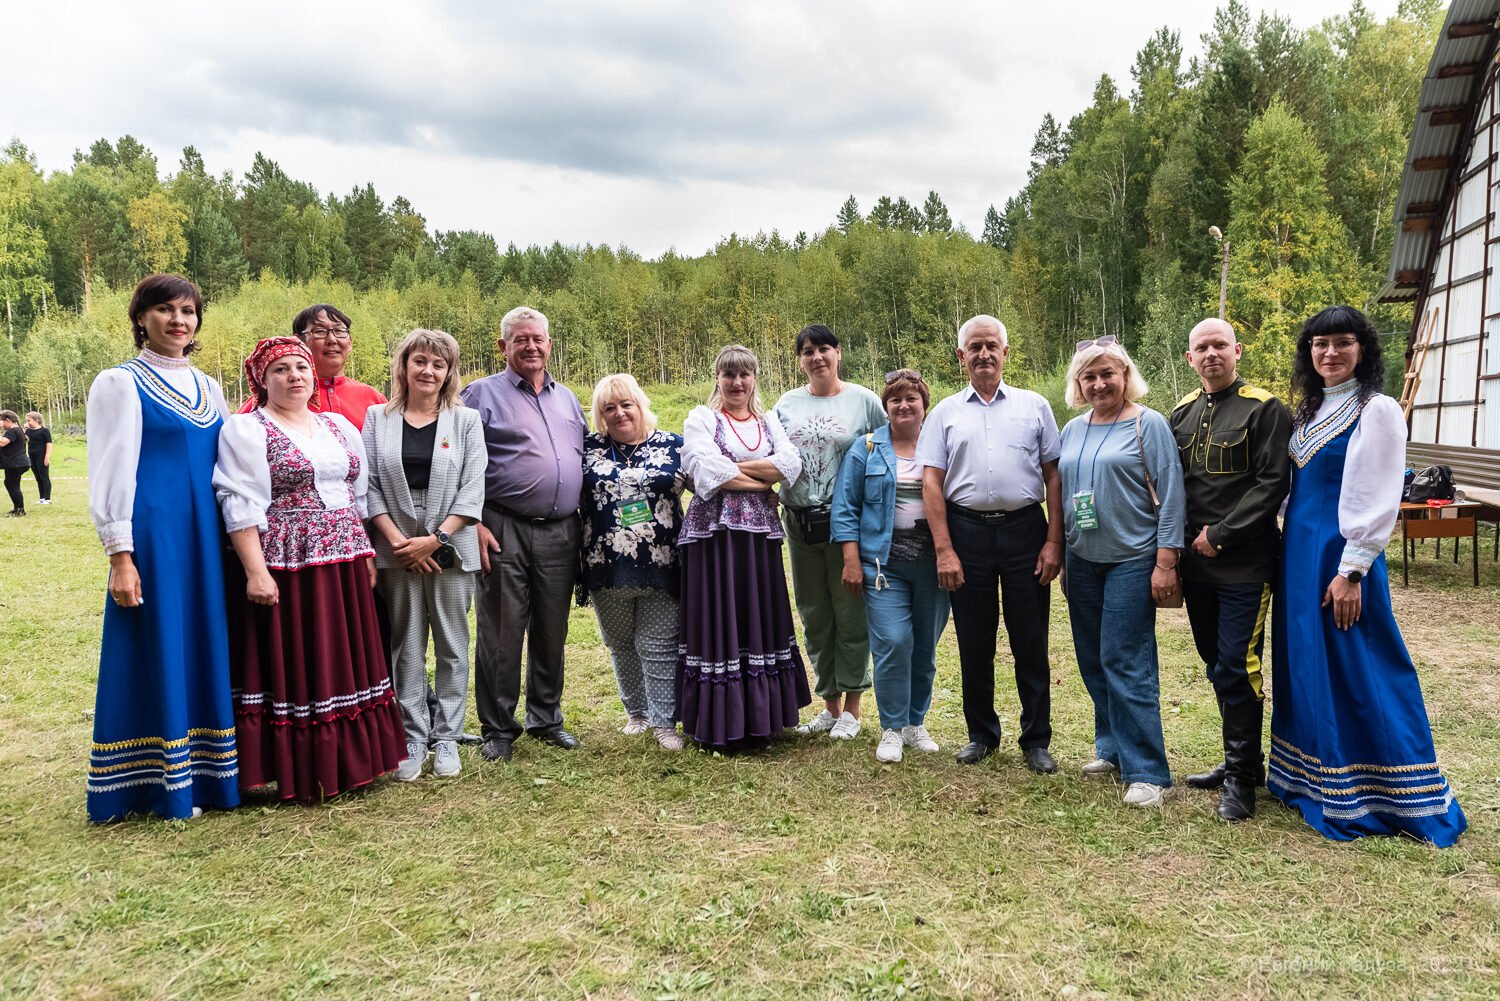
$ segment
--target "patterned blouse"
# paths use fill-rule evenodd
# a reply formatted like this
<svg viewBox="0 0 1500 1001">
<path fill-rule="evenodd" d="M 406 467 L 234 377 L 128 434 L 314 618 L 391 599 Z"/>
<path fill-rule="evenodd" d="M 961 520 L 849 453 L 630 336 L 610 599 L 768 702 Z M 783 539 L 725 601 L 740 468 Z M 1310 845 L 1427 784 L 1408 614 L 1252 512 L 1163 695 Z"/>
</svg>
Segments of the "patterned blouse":
<svg viewBox="0 0 1500 1001">
<path fill-rule="evenodd" d="M 676 541 L 683 519 L 681 500 L 684 484 L 681 455 L 683 437 L 658 429 L 636 446 L 621 446 L 599 431 L 585 436 L 583 455 L 583 486 L 579 508 L 582 522 L 582 562 L 578 599 L 585 604 L 588 593 L 607 588 L 658 589 L 678 597 L 679 574 Z"/>
</svg>

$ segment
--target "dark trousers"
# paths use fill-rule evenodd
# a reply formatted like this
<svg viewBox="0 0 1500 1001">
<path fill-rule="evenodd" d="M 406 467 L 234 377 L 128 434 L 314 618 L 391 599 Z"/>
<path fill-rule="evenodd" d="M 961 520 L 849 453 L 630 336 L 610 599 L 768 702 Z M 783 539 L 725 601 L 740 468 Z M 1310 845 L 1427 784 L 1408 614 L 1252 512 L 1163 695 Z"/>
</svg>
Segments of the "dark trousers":
<svg viewBox="0 0 1500 1001">
<path fill-rule="evenodd" d="M 1219 584 L 1183 579 L 1185 603 L 1197 651 L 1206 666 L 1206 674 L 1219 700 L 1226 705 L 1236 705 L 1252 701 L 1263 701 L 1262 656 L 1271 592 L 1270 583 Z"/>
<path fill-rule="evenodd" d="M 520 698 L 523 642 L 526 650 L 525 676 L 526 688 L 525 731 L 536 735 L 560 728 L 563 723 L 560 705 L 564 679 L 564 652 L 579 558 L 580 528 L 574 516 L 552 522 L 534 522 L 504 514 L 486 505 L 482 520 L 501 546 L 501 553 L 491 553 L 491 571 L 479 574 L 476 602 L 475 703 L 484 739 L 496 736 L 514 740 L 523 730 L 515 715 Z"/>
<path fill-rule="evenodd" d="M 27 470 L 27 466 L 16 468 L 5 468 L 4 473 L 4 484 L 11 501 L 14 510 L 24 510 L 24 498 L 20 486 L 22 478 Z"/>
<path fill-rule="evenodd" d="M 41 457 L 37 456 L 31 460 L 31 470 L 37 483 L 40 500 L 51 501 L 51 492 L 50 468 Z"/>
<path fill-rule="evenodd" d="M 999 747 L 1002 731 L 994 706 L 994 665 L 999 625 L 1002 611 L 1014 663 L 1017 688 L 1021 704 L 1019 744 L 1022 748 L 1045 747 L 1050 743 L 1050 666 L 1047 658 L 1050 586 L 1040 586 L 1034 571 L 1047 533 L 1047 522 L 1039 505 L 1013 512 L 998 524 L 984 524 L 949 505 L 947 521 L 951 540 L 962 567 L 964 584 L 951 595 L 952 616 L 960 657 L 963 703 L 969 741 Z"/>
</svg>

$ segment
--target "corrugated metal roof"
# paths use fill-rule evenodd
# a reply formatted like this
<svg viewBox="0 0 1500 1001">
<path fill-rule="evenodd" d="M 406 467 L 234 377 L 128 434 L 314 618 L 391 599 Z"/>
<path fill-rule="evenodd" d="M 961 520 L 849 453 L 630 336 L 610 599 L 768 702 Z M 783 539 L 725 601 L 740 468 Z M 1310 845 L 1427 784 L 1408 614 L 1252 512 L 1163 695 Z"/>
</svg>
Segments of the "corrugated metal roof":
<svg viewBox="0 0 1500 1001">
<path fill-rule="evenodd" d="M 1413 126 L 1404 170 L 1395 205 L 1394 219 L 1395 235 L 1387 282 L 1379 295 L 1382 301 L 1415 301 L 1421 289 L 1397 281 L 1399 273 L 1426 270 L 1434 241 L 1440 238 L 1449 207 L 1445 202 L 1454 173 L 1462 170 L 1468 149 L 1460 149 L 1473 102 L 1481 98 L 1488 67 L 1484 62 L 1495 39 L 1492 33 L 1450 37 L 1449 30 L 1455 25 L 1494 21 L 1500 14 L 1500 0 L 1456 0 L 1451 5 L 1422 86 L 1417 117 Z M 1431 231 L 1405 232 L 1401 226 L 1415 203 L 1436 203 L 1437 211 Z M 1456 106 L 1465 108 L 1458 124 L 1432 125 L 1431 109 Z M 1414 163 L 1421 159 L 1445 156 L 1456 158 L 1449 169 L 1415 170 Z M 1443 78 L 1438 75 L 1446 67 L 1473 63 L 1481 64 L 1474 74 Z"/>
</svg>

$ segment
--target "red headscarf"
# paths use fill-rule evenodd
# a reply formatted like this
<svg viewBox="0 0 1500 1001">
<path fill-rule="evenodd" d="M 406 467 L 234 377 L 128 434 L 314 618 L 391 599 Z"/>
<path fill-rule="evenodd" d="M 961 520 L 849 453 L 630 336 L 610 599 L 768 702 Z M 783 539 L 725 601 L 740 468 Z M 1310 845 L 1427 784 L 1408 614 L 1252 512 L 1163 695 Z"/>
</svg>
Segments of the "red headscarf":
<svg viewBox="0 0 1500 1001">
<path fill-rule="evenodd" d="M 253 394 L 258 394 L 265 388 L 264 375 L 270 364 L 277 359 L 289 355 L 301 355 L 308 363 L 310 367 L 314 366 L 312 356 L 302 341 L 295 337 L 277 336 L 261 340 L 244 362 L 244 370 Z"/>
</svg>

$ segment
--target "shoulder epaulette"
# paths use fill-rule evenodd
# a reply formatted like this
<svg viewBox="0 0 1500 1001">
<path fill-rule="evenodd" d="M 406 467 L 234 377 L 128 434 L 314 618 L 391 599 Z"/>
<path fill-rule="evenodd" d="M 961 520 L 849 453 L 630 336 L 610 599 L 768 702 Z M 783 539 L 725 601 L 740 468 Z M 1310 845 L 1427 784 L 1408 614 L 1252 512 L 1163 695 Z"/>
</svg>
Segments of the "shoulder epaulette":
<svg viewBox="0 0 1500 1001">
<path fill-rule="evenodd" d="M 1200 388 L 1194 390 L 1183 397 L 1175 406 L 1174 410 L 1182 407 L 1190 403 L 1199 397 L 1203 390 Z"/>
<path fill-rule="evenodd" d="M 1239 396 L 1255 400 L 1259 402 L 1268 402 L 1275 399 L 1273 394 L 1263 389 L 1253 386 L 1247 384 L 1240 387 L 1238 391 Z"/>
</svg>

